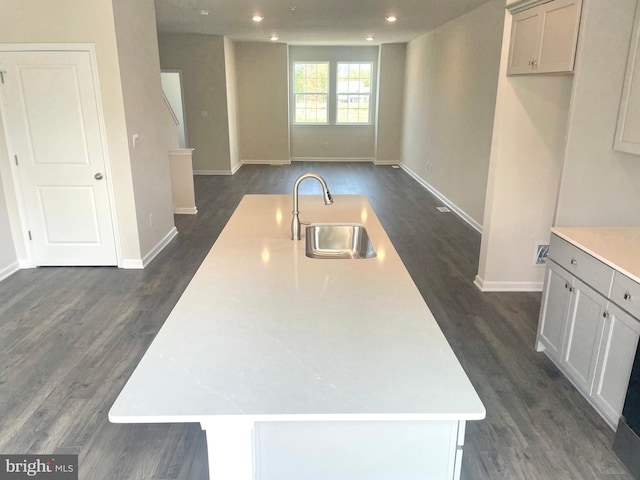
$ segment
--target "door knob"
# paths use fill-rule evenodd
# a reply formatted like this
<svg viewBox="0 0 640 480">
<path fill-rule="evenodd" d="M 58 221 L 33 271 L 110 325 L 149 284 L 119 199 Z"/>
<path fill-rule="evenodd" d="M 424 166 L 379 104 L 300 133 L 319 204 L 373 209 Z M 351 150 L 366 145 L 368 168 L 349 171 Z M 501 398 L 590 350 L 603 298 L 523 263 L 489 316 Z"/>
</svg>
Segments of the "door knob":
<svg viewBox="0 0 640 480">
<path fill-rule="evenodd" d="M 103 174 L 101 173 L 96 173 L 94 176 L 94 177 L 96 180 L 100 180 L 103 179 Z"/>
</svg>

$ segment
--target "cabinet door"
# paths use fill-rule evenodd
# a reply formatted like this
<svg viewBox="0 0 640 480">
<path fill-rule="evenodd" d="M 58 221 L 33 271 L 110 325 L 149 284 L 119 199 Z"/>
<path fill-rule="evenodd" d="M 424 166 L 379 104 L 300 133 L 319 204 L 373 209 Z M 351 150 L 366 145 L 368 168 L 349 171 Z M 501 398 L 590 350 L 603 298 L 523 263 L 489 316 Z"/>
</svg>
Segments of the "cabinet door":
<svg viewBox="0 0 640 480">
<path fill-rule="evenodd" d="M 573 297 L 567 323 L 566 341 L 563 352 L 563 361 L 567 373 L 578 387 L 585 393 L 589 394 L 595 373 L 597 361 L 597 354 L 604 323 L 603 315 L 607 302 L 605 298 L 579 280 L 575 279 L 572 293 Z"/>
<path fill-rule="evenodd" d="M 569 310 L 573 277 L 558 266 L 554 262 L 550 261 L 547 266 L 543 299 L 538 330 L 537 351 L 545 350 L 549 356 L 559 361 L 561 360 L 565 331 L 566 321 Z"/>
<path fill-rule="evenodd" d="M 509 59 L 507 75 L 528 73 L 532 73 L 533 67 L 533 62 L 537 60 L 540 46 L 540 42 L 542 27 L 542 16 L 539 8 L 533 8 L 513 15 Z"/>
<path fill-rule="evenodd" d="M 640 155 L 640 52 L 640 8 L 637 9 L 627 63 L 627 67 L 621 102 L 614 146 L 615 149 L 624 152 Z"/>
<path fill-rule="evenodd" d="M 540 52 L 534 69 L 535 73 L 564 72 L 569 72 L 573 70 L 578 34 L 581 4 L 578 0 L 556 0 L 540 6 L 542 27 Z"/>
<path fill-rule="evenodd" d="M 595 379 L 591 395 L 593 400 L 609 423 L 615 427 L 621 414 L 640 333 L 640 320 L 635 319 L 615 305 L 609 305 L 604 324 L 604 331 L 600 345 Z"/>
</svg>

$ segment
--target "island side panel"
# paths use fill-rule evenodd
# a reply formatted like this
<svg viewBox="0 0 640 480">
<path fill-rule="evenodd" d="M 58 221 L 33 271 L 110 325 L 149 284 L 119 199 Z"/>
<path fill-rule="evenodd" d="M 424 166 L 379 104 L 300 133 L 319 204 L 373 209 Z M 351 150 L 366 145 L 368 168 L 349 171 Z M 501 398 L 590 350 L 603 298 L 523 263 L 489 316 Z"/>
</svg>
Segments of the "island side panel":
<svg viewBox="0 0 640 480">
<path fill-rule="evenodd" d="M 455 480 L 460 478 L 464 421 L 406 422 L 260 422 L 256 424 L 255 437 L 255 480 L 325 480 L 329 478 L 335 480 L 362 478 L 381 480 L 423 480 L 430 479 Z"/>
<path fill-rule="evenodd" d="M 201 428 L 206 432 L 209 475 L 210 480 L 254 480 L 255 426 L 254 422 L 248 418 L 239 417 L 233 419 L 225 418 L 211 419 L 201 422 Z"/>
</svg>

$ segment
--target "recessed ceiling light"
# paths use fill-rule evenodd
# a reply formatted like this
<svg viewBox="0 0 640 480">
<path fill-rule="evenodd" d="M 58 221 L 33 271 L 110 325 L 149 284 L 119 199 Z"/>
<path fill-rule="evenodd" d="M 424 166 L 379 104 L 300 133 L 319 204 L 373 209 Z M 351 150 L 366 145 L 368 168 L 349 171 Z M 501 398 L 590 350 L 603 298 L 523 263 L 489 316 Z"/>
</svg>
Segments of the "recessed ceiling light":
<svg viewBox="0 0 640 480">
<path fill-rule="evenodd" d="M 279 37 L 277 34 L 273 34 L 270 36 L 270 40 L 272 41 L 276 41 L 280 38 Z"/>
<path fill-rule="evenodd" d="M 257 23 L 262 21 L 264 18 L 264 16 L 258 15 L 254 15 L 252 18 L 253 21 Z"/>
<path fill-rule="evenodd" d="M 397 21 L 397 17 L 393 16 L 386 16 L 385 18 L 388 22 L 392 23 Z"/>
<path fill-rule="evenodd" d="M 364 38 L 368 41 L 372 41 L 374 40 L 374 36 L 370 35 L 369 35 Z"/>
<path fill-rule="evenodd" d="M 200 9 L 199 14 L 203 16 L 208 16 L 209 14 L 209 10 L 201 10 Z"/>
</svg>

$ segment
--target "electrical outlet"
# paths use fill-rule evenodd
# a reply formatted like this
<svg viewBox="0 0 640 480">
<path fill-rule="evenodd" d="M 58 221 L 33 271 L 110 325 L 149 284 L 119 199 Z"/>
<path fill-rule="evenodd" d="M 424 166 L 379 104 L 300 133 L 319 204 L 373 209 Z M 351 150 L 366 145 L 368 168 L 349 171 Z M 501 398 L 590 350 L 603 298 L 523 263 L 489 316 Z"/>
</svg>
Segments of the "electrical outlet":
<svg viewBox="0 0 640 480">
<path fill-rule="evenodd" d="M 545 265 L 547 261 L 549 250 L 549 245 L 547 244 L 538 244 L 536 250 L 535 261 L 535 265 Z"/>
</svg>

